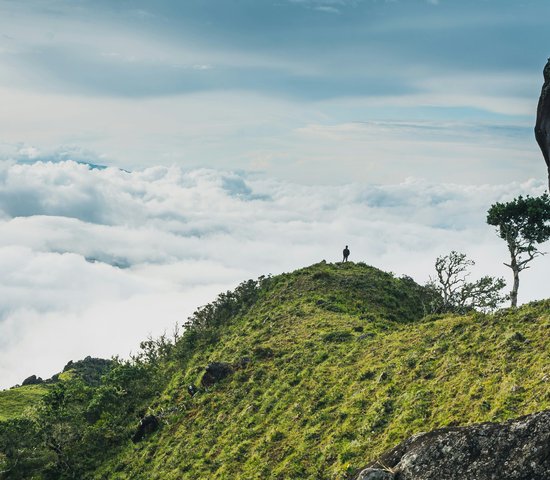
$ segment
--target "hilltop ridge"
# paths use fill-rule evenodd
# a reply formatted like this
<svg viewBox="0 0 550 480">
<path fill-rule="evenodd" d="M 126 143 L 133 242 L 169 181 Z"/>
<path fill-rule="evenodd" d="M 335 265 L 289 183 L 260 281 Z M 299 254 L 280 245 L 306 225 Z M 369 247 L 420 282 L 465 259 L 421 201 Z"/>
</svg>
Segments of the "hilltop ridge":
<svg viewBox="0 0 550 480">
<path fill-rule="evenodd" d="M 290 273 L 246 282 L 197 311 L 175 343 L 166 338 L 144 342 L 141 354 L 131 362 L 115 362 L 98 385 L 87 385 L 77 375 L 55 384 L 35 411 L 7 421 L 12 436 L 0 435 L 0 459 L 10 471 L 8 478 L 42 478 L 191 479 L 201 478 L 224 479 L 345 479 L 379 455 L 415 433 L 441 427 L 487 421 L 500 421 L 550 408 L 548 347 L 550 301 L 546 300 L 488 315 L 475 312 L 465 315 L 426 315 L 432 293 L 409 278 L 399 278 L 364 264 L 330 264 L 323 262 Z M 203 382 L 208 365 L 222 364 L 224 373 Z M 47 442 L 30 445 L 48 433 Z M 142 435 L 136 436 L 142 418 Z M 8 440 L 20 445 L 8 446 Z"/>
</svg>

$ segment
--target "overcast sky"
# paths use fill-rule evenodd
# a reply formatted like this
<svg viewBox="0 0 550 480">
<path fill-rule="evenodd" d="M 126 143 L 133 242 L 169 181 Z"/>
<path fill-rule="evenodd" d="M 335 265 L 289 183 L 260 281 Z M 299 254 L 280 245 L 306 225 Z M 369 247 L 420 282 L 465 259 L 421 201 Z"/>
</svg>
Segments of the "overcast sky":
<svg viewBox="0 0 550 480">
<path fill-rule="evenodd" d="M 0 377 L 0 388 L 17 383 L 32 373 L 49 377 L 69 361 L 88 355 L 127 354 L 149 333 L 158 335 L 220 292 L 250 277 L 289 270 L 321 260 L 336 261 L 344 244 L 351 244 L 352 258 L 426 282 L 436 256 L 457 248 L 477 261 L 476 273 L 509 276 L 503 264 L 507 250 L 484 219 L 492 202 L 543 192 L 547 170 L 532 134 L 543 68 L 550 53 L 548 27 L 550 3 L 545 0 L 132 0 L 44 0 L 0 1 Z M 548 297 L 544 272 L 550 267 L 549 258 L 541 258 L 523 275 L 520 300 Z M 109 166 L 105 169 L 90 168 L 88 164 Z"/>
</svg>

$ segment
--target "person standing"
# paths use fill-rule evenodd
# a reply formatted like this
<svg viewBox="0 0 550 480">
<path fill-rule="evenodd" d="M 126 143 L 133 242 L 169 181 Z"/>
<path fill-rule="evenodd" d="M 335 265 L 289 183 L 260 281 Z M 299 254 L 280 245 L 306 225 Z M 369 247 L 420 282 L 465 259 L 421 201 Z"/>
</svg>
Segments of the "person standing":
<svg viewBox="0 0 550 480">
<path fill-rule="evenodd" d="M 347 262 L 350 254 L 350 249 L 349 251 L 348 245 L 346 245 L 344 250 L 343 251 L 343 262 Z"/>
</svg>

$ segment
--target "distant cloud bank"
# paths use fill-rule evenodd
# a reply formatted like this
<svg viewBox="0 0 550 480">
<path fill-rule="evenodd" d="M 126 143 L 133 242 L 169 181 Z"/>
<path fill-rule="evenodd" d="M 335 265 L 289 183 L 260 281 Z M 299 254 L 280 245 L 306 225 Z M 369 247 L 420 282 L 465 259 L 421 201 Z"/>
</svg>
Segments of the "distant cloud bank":
<svg viewBox="0 0 550 480">
<path fill-rule="evenodd" d="M 507 276 L 504 246 L 484 220 L 489 204 L 523 193 L 541 193 L 543 182 L 533 181 L 503 185 L 470 186 L 454 184 L 432 184 L 414 178 L 395 185 L 304 186 L 246 173 L 203 169 L 186 171 L 178 167 L 157 166 L 131 172 L 113 168 L 97 169 L 82 163 L 62 160 L 57 162 L 0 163 L 0 320 L 0 386 L 7 387 L 34 373 L 47 377 L 61 368 L 66 361 L 89 355 L 126 354 L 150 333 L 157 335 L 183 321 L 198 306 L 212 300 L 216 294 L 248 278 L 290 270 L 322 260 L 339 261 L 343 245 L 350 244 L 352 261 L 363 261 L 399 275 L 408 274 L 423 283 L 431 273 L 434 257 L 454 249 L 466 252 L 478 262 L 478 272 Z M 543 275 L 550 265 L 547 258 L 540 259 L 523 277 L 522 301 L 548 296 Z"/>
</svg>

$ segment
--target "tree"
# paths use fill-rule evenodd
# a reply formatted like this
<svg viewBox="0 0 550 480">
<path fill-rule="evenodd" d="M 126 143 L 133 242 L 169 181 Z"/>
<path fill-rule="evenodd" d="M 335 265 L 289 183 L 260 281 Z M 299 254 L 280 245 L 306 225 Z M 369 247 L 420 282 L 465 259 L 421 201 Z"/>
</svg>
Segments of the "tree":
<svg viewBox="0 0 550 480">
<path fill-rule="evenodd" d="M 546 242 L 550 237 L 550 197 L 546 193 L 539 197 L 521 196 L 507 203 L 496 203 L 488 209 L 487 223 L 497 227 L 498 234 L 507 244 L 511 259 L 510 263 L 504 264 L 512 269 L 514 282 L 510 297 L 512 307 L 516 307 L 517 303 L 519 284 L 519 273 L 529 267 L 528 263 L 538 256 L 545 254 L 538 249 L 537 245 Z"/>
<path fill-rule="evenodd" d="M 452 251 L 449 255 L 437 257 L 435 264 L 437 278 L 429 281 L 428 286 L 439 294 L 433 306 L 434 312 L 449 312 L 464 313 L 475 309 L 486 310 L 494 310 L 507 297 L 500 292 L 506 285 L 504 279 L 485 276 L 474 282 L 466 281 L 470 274 L 467 269 L 476 264 L 463 253 Z"/>
</svg>

